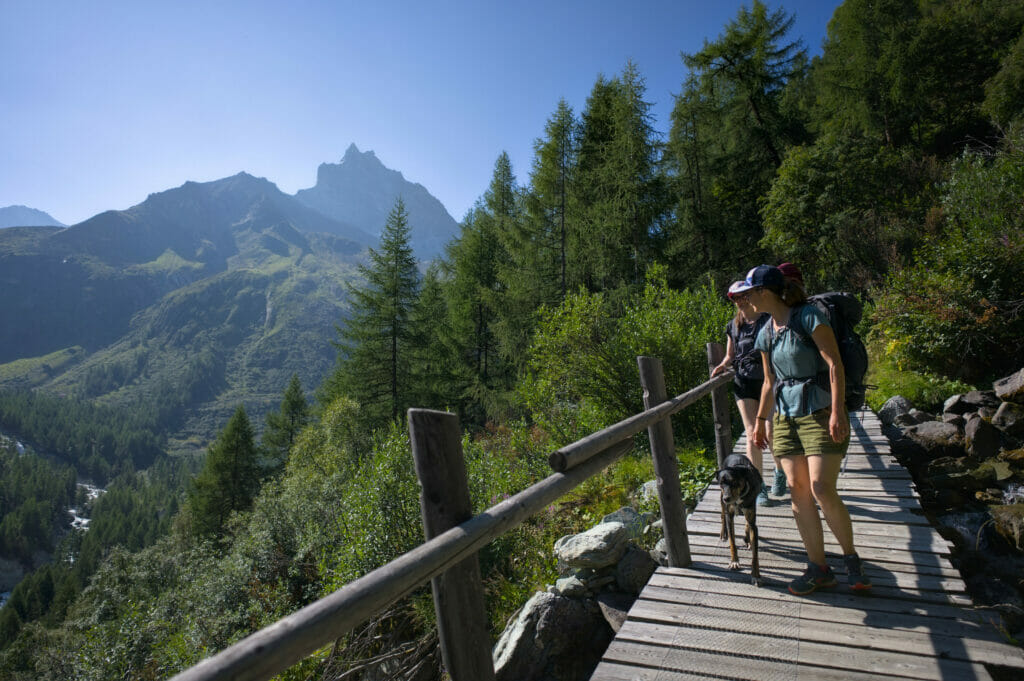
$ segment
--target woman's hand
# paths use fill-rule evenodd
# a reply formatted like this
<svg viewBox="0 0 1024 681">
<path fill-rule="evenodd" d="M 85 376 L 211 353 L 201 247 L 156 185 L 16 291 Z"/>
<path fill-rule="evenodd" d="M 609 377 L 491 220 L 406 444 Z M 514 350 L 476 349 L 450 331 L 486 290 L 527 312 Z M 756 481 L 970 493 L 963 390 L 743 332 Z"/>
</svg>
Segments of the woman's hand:
<svg viewBox="0 0 1024 681">
<path fill-rule="evenodd" d="M 763 419 L 759 418 L 755 421 L 755 426 L 753 438 L 754 445 L 763 450 L 767 448 L 771 444 L 767 435 L 767 421 Z"/>
<path fill-rule="evenodd" d="M 850 432 L 849 419 L 845 409 L 836 410 L 832 409 L 829 419 L 829 432 L 833 441 L 837 443 L 841 443 L 849 436 Z"/>
<path fill-rule="evenodd" d="M 714 367 L 711 373 L 711 377 L 714 377 L 722 373 L 730 368 L 731 363 L 731 359 L 727 358 L 718 365 Z"/>
</svg>

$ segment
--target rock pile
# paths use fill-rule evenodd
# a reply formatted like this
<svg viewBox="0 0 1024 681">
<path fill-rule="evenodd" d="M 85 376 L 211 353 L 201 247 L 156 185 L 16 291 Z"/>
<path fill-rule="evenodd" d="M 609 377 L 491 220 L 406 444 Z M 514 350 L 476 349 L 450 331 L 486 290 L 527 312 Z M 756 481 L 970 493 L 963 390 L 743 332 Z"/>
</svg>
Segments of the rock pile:
<svg viewBox="0 0 1024 681">
<path fill-rule="evenodd" d="M 894 396 L 878 411 L 897 458 L 909 468 L 917 484 L 924 507 L 933 517 L 941 533 L 957 545 L 955 558 L 976 604 L 998 608 L 1009 631 L 1024 633 L 1024 498 L 1024 369 L 993 384 L 993 389 L 950 396 L 943 404 L 941 413 L 928 413 L 914 408 L 904 397 Z"/>
<path fill-rule="evenodd" d="M 562 576 L 545 591 L 536 593 L 510 620 L 494 649 L 493 656 L 497 681 L 578 681 L 589 678 L 632 604 L 658 566 L 651 554 L 637 543 L 652 529 L 652 515 L 637 513 L 632 507 L 625 507 L 601 519 L 600 523 L 585 532 L 563 537 L 555 543 L 554 550 Z"/>
</svg>

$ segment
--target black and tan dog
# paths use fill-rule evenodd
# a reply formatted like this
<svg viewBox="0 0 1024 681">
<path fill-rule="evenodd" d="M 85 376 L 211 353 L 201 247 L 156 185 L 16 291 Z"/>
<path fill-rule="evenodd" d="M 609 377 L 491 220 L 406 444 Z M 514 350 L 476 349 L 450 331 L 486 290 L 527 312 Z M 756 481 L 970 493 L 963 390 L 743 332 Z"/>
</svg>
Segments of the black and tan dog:
<svg viewBox="0 0 1024 681">
<path fill-rule="evenodd" d="M 751 579 L 753 584 L 759 586 L 761 582 L 758 558 L 758 532 L 756 524 L 756 498 L 763 484 L 761 475 L 745 456 L 733 454 L 725 458 L 723 468 L 716 473 L 716 478 L 721 488 L 721 503 L 722 521 L 721 540 L 728 538 L 731 552 L 730 569 L 736 570 L 740 568 L 735 540 L 734 517 L 737 512 L 742 512 L 746 522 L 745 543 L 752 551 Z"/>
</svg>

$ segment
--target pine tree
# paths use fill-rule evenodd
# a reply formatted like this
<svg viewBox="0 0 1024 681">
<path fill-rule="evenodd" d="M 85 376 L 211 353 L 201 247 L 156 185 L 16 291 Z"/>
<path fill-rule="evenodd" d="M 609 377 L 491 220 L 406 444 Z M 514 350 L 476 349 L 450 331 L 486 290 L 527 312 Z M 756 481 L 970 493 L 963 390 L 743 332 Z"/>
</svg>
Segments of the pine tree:
<svg viewBox="0 0 1024 681">
<path fill-rule="evenodd" d="M 629 61 L 620 77 L 609 80 L 600 77 L 592 90 L 582 117 L 575 185 L 577 189 L 574 211 L 580 230 L 580 264 L 585 285 L 594 290 L 611 290 L 640 285 L 644 278 L 644 269 L 656 251 L 668 200 L 664 179 L 658 166 L 661 146 L 653 128 L 649 102 L 644 101 L 646 85 L 636 66 Z"/>
<path fill-rule="evenodd" d="M 278 471 L 284 466 L 291 448 L 300 432 L 310 419 L 309 408 L 297 374 L 293 374 L 287 387 L 284 392 L 280 410 L 268 413 L 266 417 L 266 426 L 262 438 L 262 444 L 270 460 L 269 464 L 272 471 Z"/>
<path fill-rule="evenodd" d="M 336 345 L 340 351 L 339 364 L 334 376 L 328 381 L 326 403 L 342 393 L 357 401 L 368 426 L 375 427 L 399 417 L 410 404 L 413 392 L 410 364 L 414 333 L 409 317 L 418 295 L 420 278 L 411 246 L 408 217 L 403 200 L 399 197 L 388 217 L 381 238 L 380 250 L 370 249 L 370 264 L 359 269 L 365 283 L 349 288 L 352 315 L 343 327 L 338 329 L 342 340 Z"/>
<path fill-rule="evenodd" d="M 236 410 L 226 426 L 209 447 L 203 469 L 193 481 L 188 500 L 193 531 L 197 535 L 222 537 L 228 518 L 232 512 L 248 509 L 259 488 L 261 472 L 257 459 L 257 451 L 253 431 L 244 407 L 240 405 Z"/>
<path fill-rule="evenodd" d="M 799 42 L 785 42 L 794 20 L 780 10 L 771 12 L 758 0 L 749 9 L 744 6 L 715 41 L 706 42 L 700 51 L 682 56 L 690 72 L 674 108 L 666 161 L 672 175 L 677 202 L 674 225 L 667 249 L 676 272 L 710 271 L 722 283 L 763 258 L 757 244 L 763 232 L 758 210 L 759 200 L 767 191 L 788 147 L 806 138 L 801 119 L 788 104 L 787 89 L 804 80 L 807 64 L 806 54 Z"/>
</svg>

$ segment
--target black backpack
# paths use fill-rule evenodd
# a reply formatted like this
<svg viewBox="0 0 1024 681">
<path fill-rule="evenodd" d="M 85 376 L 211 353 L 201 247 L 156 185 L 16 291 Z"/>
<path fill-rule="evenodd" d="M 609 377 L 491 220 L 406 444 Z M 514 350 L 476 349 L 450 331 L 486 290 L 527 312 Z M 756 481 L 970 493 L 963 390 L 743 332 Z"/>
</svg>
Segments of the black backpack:
<svg viewBox="0 0 1024 681">
<path fill-rule="evenodd" d="M 865 401 L 865 394 L 868 387 L 864 382 L 868 367 L 868 358 L 866 349 L 854 327 L 860 321 L 862 314 L 862 304 L 853 294 L 845 292 L 828 292 L 809 297 L 806 304 L 814 305 L 824 313 L 836 337 L 840 357 L 843 364 L 846 385 L 845 402 L 848 411 L 853 411 L 861 408 Z M 793 322 L 790 327 L 802 341 L 812 346 L 816 345 L 808 332 L 805 331 L 799 321 L 800 317 L 794 311 Z M 809 379 L 818 381 L 825 390 L 829 389 L 828 374 L 825 372 Z"/>
</svg>

